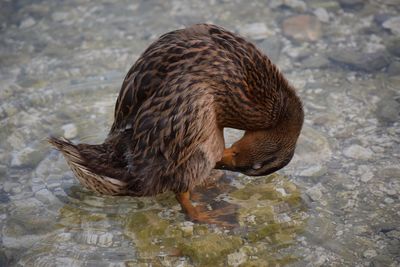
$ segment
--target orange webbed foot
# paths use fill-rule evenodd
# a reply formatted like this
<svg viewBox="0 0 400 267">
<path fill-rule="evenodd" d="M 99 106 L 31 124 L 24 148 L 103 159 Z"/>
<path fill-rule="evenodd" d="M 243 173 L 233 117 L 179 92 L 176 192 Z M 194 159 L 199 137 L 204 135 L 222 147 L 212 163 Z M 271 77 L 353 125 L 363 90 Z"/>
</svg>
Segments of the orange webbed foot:
<svg viewBox="0 0 400 267">
<path fill-rule="evenodd" d="M 190 199 L 190 192 L 180 193 L 176 194 L 176 198 L 180 203 L 183 209 L 192 221 L 200 223 L 215 224 L 223 227 L 232 228 L 236 226 L 236 224 L 223 219 L 224 216 L 228 216 L 234 214 L 234 207 L 230 206 L 227 206 L 223 208 L 215 210 L 209 210 L 203 205 L 194 206 Z"/>
</svg>

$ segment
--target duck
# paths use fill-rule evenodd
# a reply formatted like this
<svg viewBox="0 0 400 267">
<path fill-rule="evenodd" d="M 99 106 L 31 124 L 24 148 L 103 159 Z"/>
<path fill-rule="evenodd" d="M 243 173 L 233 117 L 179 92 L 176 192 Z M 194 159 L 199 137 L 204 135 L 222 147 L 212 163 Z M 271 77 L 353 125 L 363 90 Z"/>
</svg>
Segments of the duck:
<svg viewBox="0 0 400 267">
<path fill-rule="evenodd" d="M 171 190 L 190 219 L 199 222 L 212 222 L 210 212 L 198 209 L 191 201 L 191 193 L 196 186 L 206 183 L 213 170 L 227 170 L 253 176 L 268 175 L 286 166 L 292 159 L 304 119 L 304 113 L 302 103 L 294 88 L 283 75 L 276 65 L 252 43 L 244 38 L 219 26 L 208 24 L 197 24 L 186 28 L 175 30 L 162 35 L 145 50 L 130 69 L 124 79 L 115 105 L 114 121 L 106 138 L 102 144 L 74 144 L 70 139 L 49 137 L 48 142 L 62 153 L 78 181 L 85 187 L 97 193 L 106 195 L 139 197 L 152 196 Z M 230 147 L 226 149 L 223 131 L 226 127 L 244 130 L 244 136 Z"/>
</svg>

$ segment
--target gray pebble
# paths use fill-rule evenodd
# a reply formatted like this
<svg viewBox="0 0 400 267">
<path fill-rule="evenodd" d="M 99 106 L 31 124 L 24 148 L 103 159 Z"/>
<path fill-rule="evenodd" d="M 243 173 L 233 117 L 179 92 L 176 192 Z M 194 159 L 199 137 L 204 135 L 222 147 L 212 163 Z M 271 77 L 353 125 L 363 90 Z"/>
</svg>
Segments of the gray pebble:
<svg viewBox="0 0 400 267">
<path fill-rule="evenodd" d="M 363 147 L 355 144 L 356 145 L 352 145 L 344 150 L 344 155 L 348 157 L 356 159 L 367 160 L 371 158 L 373 154 L 372 151 L 368 148 Z"/>
</svg>

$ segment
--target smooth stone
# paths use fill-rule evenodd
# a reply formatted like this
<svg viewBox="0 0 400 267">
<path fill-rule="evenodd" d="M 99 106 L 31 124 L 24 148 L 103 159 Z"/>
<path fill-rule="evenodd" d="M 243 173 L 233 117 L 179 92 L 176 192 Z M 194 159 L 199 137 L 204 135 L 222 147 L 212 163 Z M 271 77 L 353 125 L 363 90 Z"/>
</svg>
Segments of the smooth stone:
<svg viewBox="0 0 400 267">
<path fill-rule="evenodd" d="M 391 18 L 391 15 L 388 13 L 379 13 L 374 15 L 374 22 L 379 25 L 381 26 L 382 24 L 390 18 Z"/>
<path fill-rule="evenodd" d="M 369 148 L 365 148 L 359 145 L 355 144 L 356 145 L 350 145 L 352 146 L 346 148 L 343 153 L 347 157 L 355 159 L 367 160 L 371 158 L 373 154 L 373 153 Z"/>
<path fill-rule="evenodd" d="M 400 62 L 398 61 L 393 61 L 389 66 L 387 71 L 389 75 L 394 76 L 400 75 Z"/>
<path fill-rule="evenodd" d="M 30 28 L 31 27 L 35 25 L 36 23 L 36 21 L 31 17 L 30 17 L 26 19 L 21 22 L 20 27 L 22 29 Z"/>
<path fill-rule="evenodd" d="M 316 177 L 321 176 L 326 173 L 326 169 L 324 166 L 317 164 L 315 165 L 313 165 L 306 169 L 302 170 L 299 174 L 300 176 L 311 177 Z"/>
<path fill-rule="evenodd" d="M 261 22 L 257 22 L 255 23 L 245 24 L 239 28 L 239 33 L 250 38 L 254 40 L 261 40 L 266 38 L 272 34 L 271 30 L 268 29 L 265 23 Z"/>
<path fill-rule="evenodd" d="M 318 165 L 323 167 L 329 161 L 332 155 L 332 151 L 329 143 L 326 137 L 319 132 L 308 126 L 304 126 L 300 135 L 297 145 L 295 154 L 293 158 L 288 166 L 286 166 L 284 170 L 289 172 L 298 174 L 305 170 L 309 170 L 310 172 L 315 173 L 311 168 Z"/>
<path fill-rule="evenodd" d="M 315 41 L 319 40 L 322 34 L 320 21 L 314 16 L 308 15 L 299 15 L 297 16 L 290 17 L 284 20 L 282 26 L 284 34 L 289 37 L 297 41 Z"/>
<path fill-rule="evenodd" d="M 182 255 L 189 256 L 192 260 L 200 265 L 205 266 L 211 266 L 236 250 L 241 246 L 243 241 L 240 237 L 236 236 L 227 236 L 215 233 L 199 236 L 191 239 L 190 243 L 181 244 L 180 247 Z"/>
<path fill-rule="evenodd" d="M 326 189 L 321 185 L 323 184 L 318 183 L 318 184 L 306 190 L 307 196 L 308 194 L 313 201 L 318 201 L 322 198 L 323 194 L 323 191 Z"/>
<path fill-rule="evenodd" d="M 387 53 L 383 50 L 371 53 L 364 53 L 354 50 L 343 49 L 331 53 L 328 55 L 330 60 L 332 61 L 350 68 L 351 69 L 364 71 L 368 72 L 372 72 L 380 70 L 387 66 L 390 62 Z"/>
<path fill-rule="evenodd" d="M 3 235 L 2 242 L 4 246 L 4 247 L 9 248 L 21 249 L 22 248 L 28 248 L 38 241 L 39 241 L 45 237 L 42 235 L 20 235 L 16 230 L 7 228 L 3 228 Z"/>
<path fill-rule="evenodd" d="M 388 29 L 395 35 L 398 36 L 400 35 L 400 16 L 396 16 L 398 17 L 393 17 L 385 21 L 382 25 L 383 28 Z"/>
<path fill-rule="evenodd" d="M 325 10 L 327 9 L 322 8 L 318 8 L 313 12 L 314 14 L 321 22 L 328 23 L 330 19 L 329 13 Z"/>
<path fill-rule="evenodd" d="M 394 202 L 395 201 L 391 198 L 388 197 L 384 199 L 384 202 L 387 204 L 393 204 Z"/>
<path fill-rule="evenodd" d="M 182 233 L 183 231 L 183 236 L 188 237 L 193 235 L 193 231 L 194 229 L 193 225 L 194 225 L 193 223 L 189 221 L 185 221 L 181 227 Z"/>
<path fill-rule="evenodd" d="M 400 120 L 400 98 L 395 100 L 393 94 L 382 99 L 381 100 L 378 104 L 377 111 L 376 109 L 378 120 L 379 118 L 382 122 L 391 123 L 399 122 Z"/>
<path fill-rule="evenodd" d="M 307 4 L 312 8 L 323 8 L 329 11 L 333 12 L 337 12 L 340 8 L 340 6 L 338 2 L 336 1 L 331 1 L 327 0 L 329 1 L 312 1 Z"/>
<path fill-rule="evenodd" d="M 393 261 L 390 256 L 391 255 L 377 255 L 377 256 L 373 258 L 370 265 L 368 266 L 374 267 L 391 266 L 390 263 L 391 265 Z M 396 248 L 396 251 L 398 251 L 398 248 Z"/>
<path fill-rule="evenodd" d="M 5 175 L 7 173 L 7 169 L 8 169 L 6 165 L 0 164 L 0 175 Z"/>
<path fill-rule="evenodd" d="M 237 267 L 238 266 L 245 262 L 247 262 L 246 261 L 248 257 L 243 251 L 240 250 L 237 252 L 232 253 L 227 256 L 227 261 L 229 266 Z"/>
<path fill-rule="evenodd" d="M 79 238 L 85 243 L 91 245 L 96 245 L 100 247 L 108 247 L 112 246 L 113 242 L 113 234 L 111 233 L 106 233 L 99 231 L 88 230 L 80 234 Z"/>
<path fill-rule="evenodd" d="M 26 140 L 32 140 L 32 136 L 24 132 L 18 131 L 14 131 L 7 139 L 7 143 L 11 146 L 13 150 L 23 150 L 25 147 L 26 149 Z"/>
<path fill-rule="evenodd" d="M 45 188 L 40 190 L 35 193 L 35 197 L 40 201 L 47 204 L 58 202 L 58 199 L 53 195 L 54 194 L 47 189 Z"/>
<path fill-rule="evenodd" d="M 60 22 L 67 19 L 68 15 L 68 13 L 64 12 L 54 12 L 51 16 L 54 21 Z"/>
<path fill-rule="evenodd" d="M 377 252 L 373 249 L 367 249 L 369 250 L 365 250 L 363 253 L 363 256 L 366 258 L 372 258 L 376 256 L 377 256 Z"/>
<path fill-rule="evenodd" d="M 400 57 L 400 38 L 394 38 L 396 39 L 391 39 L 386 43 L 386 47 L 389 52 L 394 55 L 398 57 Z"/>
<path fill-rule="evenodd" d="M 8 193 L 11 192 L 11 191 L 13 188 L 21 186 L 19 183 L 11 182 L 5 181 L 7 182 L 4 182 L 3 186 L 3 190 Z"/>
<path fill-rule="evenodd" d="M 321 68 L 329 66 L 330 62 L 325 56 L 321 55 L 313 55 L 309 57 L 308 57 L 301 62 L 302 66 L 309 68 Z"/>
<path fill-rule="evenodd" d="M 363 182 L 367 182 L 373 179 L 374 175 L 372 171 L 371 172 L 367 165 L 362 165 L 358 167 L 358 172 L 361 177 L 360 180 Z"/>
<path fill-rule="evenodd" d="M 61 127 L 63 131 L 64 131 L 63 136 L 68 139 L 72 139 L 76 137 L 78 134 L 78 130 L 75 124 L 71 123 L 67 124 L 66 124 Z"/>
<path fill-rule="evenodd" d="M 281 1 L 282 4 L 280 5 L 286 6 L 298 11 L 305 11 L 307 8 L 307 6 L 305 2 L 298 0 L 285 0 Z"/>
<path fill-rule="evenodd" d="M 342 8 L 347 9 L 345 8 L 358 10 L 361 9 L 364 5 L 364 0 L 339 0 L 339 2 L 342 7 Z"/>
<path fill-rule="evenodd" d="M 27 147 L 22 150 L 12 155 L 11 166 L 14 167 L 22 167 L 24 166 L 29 167 L 33 167 L 37 165 L 43 158 L 43 152 L 37 149 L 31 148 L 32 147 Z"/>
</svg>

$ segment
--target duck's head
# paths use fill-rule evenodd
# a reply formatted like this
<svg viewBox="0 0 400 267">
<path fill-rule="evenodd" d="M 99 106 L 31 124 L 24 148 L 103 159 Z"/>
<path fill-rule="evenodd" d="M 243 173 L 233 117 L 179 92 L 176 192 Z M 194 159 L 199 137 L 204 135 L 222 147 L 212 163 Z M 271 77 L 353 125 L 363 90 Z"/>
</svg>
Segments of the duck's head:
<svg viewBox="0 0 400 267">
<path fill-rule="evenodd" d="M 295 148 L 298 135 L 292 136 L 288 136 L 287 133 L 276 133 L 276 131 L 247 131 L 241 140 L 236 142 L 229 148 L 225 150 L 222 160 L 216 163 L 216 168 L 238 172 L 251 176 L 258 176 L 270 174 L 282 168 L 288 164 L 294 155 Z"/>
</svg>

